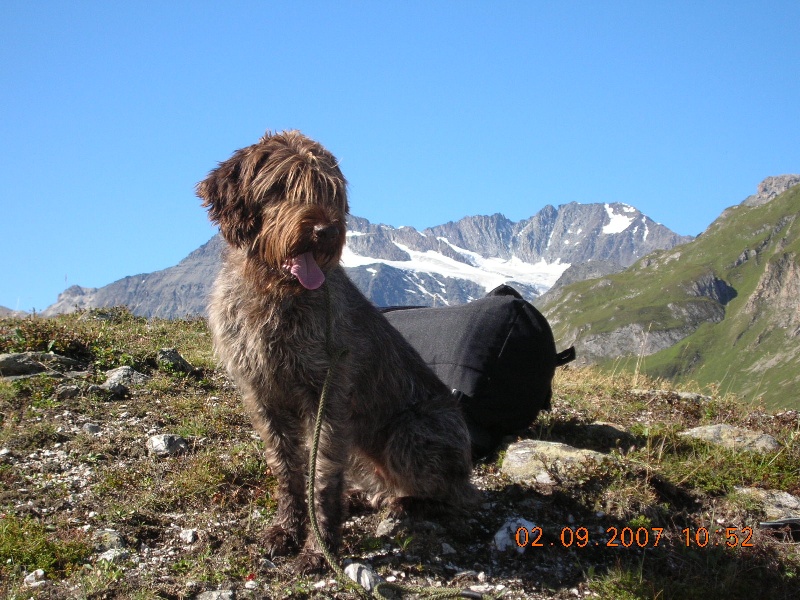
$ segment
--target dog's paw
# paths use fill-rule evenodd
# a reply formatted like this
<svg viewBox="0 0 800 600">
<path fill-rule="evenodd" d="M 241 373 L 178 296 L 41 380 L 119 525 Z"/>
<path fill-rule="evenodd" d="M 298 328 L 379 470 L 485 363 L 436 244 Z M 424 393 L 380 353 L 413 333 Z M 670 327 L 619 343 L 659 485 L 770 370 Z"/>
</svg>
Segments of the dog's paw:
<svg viewBox="0 0 800 600">
<path fill-rule="evenodd" d="M 431 498 L 421 498 L 410 496 L 394 497 L 387 505 L 389 518 L 401 520 L 419 520 L 436 519 L 453 516 L 454 508 L 452 504 L 439 500 Z"/>
<path fill-rule="evenodd" d="M 288 531 L 282 525 L 272 525 L 266 529 L 262 537 L 265 553 L 271 558 L 289 555 L 298 552 L 299 546 L 297 538 Z"/>
<path fill-rule="evenodd" d="M 402 521 L 411 518 L 419 518 L 424 516 L 424 501 L 410 496 L 394 497 L 387 502 L 388 513 L 387 517 L 395 520 Z"/>
<path fill-rule="evenodd" d="M 367 512 L 374 509 L 374 505 L 371 501 L 369 496 L 364 491 L 358 490 L 352 490 L 347 493 L 346 498 L 346 502 L 347 514 L 351 516 Z"/>
<path fill-rule="evenodd" d="M 305 548 L 298 556 L 295 563 L 295 567 L 298 572 L 305 575 L 320 573 L 326 571 L 328 567 L 327 563 L 323 555 L 316 551 Z"/>
</svg>

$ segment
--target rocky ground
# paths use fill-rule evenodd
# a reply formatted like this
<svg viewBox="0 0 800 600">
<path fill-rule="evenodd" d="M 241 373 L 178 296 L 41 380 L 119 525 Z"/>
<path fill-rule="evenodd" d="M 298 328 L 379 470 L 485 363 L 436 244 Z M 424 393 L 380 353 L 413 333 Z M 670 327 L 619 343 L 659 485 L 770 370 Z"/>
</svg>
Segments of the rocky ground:
<svg viewBox="0 0 800 600">
<path fill-rule="evenodd" d="M 395 584 L 466 590 L 474 597 L 533 598 L 795 598 L 800 572 L 800 553 L 790 517 L 800 517 L 800 416 L 792 410 L 771 414 L 741 407 L 733 399 L 661 390 L 663 382 L 645 382 L 575 368 L 558 374 L 553 410 L 507 441 L 497 454 L 476 465 L 474 480 L 485 495 L 483 506 L 470 517 L 453 521 L 393 522 L 380 513 L 353 507 L 339 558 L 351 570 Z M 259 537 L 274 512 L 272 477 L 231 383 L 213 367 L 203 322 L 167 323 L 114 315 L 107 321 L 71 319 L 44 334 L 21 320 L 0 321 L 0 418 L 0 594 L 14 598 L 357 598 L 331 574 L 299 577 L 290 558 L 266 558 L 260 550 Z M 37 374 L 11 372 L 12 360 L 32 365 Z M 62 357 L 22 354 L 50 346 Z M 178 352 L 159 351 L 169 340 L 178 345 Z"/>
</svg>

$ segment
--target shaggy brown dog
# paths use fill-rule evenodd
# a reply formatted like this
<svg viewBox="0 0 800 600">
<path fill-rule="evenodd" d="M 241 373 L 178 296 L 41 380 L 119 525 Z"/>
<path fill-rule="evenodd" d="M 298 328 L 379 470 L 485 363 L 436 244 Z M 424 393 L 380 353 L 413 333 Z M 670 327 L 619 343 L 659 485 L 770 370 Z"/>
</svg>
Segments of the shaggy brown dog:
<svg viewBox="0 0 800 600">
<path fill-rule="evenodd" d="M 318 455 L 315 505 L 325 544 L 335 551 L 339 544 L 346 486 L 353 485 L 369 493 L 375 506 L 388 505 L 393 514 L 463 510 L 473 506 L 479 495 L 469 482 L 471 467 L 469 434 L 459 407 L 450 392 L 399 334 L 349 280 L 339 263 L 346 237 L 345 222 L 348 211 L 345 180 L 332 153 L 296 131 L 266 134 L 257 144 L 238 150 L 198 185 L 197 191 L 229 245 L 211 297 L 209 319 L 216 353 L 238 387 L 257 431 L 265 442 L 268 462 L 278 482 L 278 512 L 264 535 L 265 551 L 272 557 L 301 549 L 298 566 L 306 572 L 324 566 L 314 535 L 306 535 L 307 512 L 304 492 L 309 440 L 318 407 L 322 385 L 331 362 L 328 344 L 347 351 L 333 369 Z M 330 319 L 330 341 L 325 334 Z"/>
</svg>

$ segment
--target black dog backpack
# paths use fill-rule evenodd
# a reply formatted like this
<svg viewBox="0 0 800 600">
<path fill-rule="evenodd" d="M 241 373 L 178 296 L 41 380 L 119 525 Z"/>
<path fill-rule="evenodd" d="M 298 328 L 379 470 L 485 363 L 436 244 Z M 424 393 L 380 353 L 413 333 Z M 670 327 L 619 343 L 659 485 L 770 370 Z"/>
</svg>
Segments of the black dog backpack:
<svg viewBox="0 0 800 600">
<path fill-rule="evenodd" d="M 471 433 L 473 454 L 476 458 L 486 456 L 495 450 L 504 436 L 517 432 L 529 426 L 541 411 L 551 407 L 552 381 L 556 368 L 575 359 L 574 346 L 558 354 L 550 326 L 544 316 L 511 287 L 502 285 L 488 293 L 484 298 L 460 306 L 435 308 L 419 307 L 395 307 L 384 309 L 385 316 L 416 350 L 442 381 L 458 395 Z"/>
</svg>

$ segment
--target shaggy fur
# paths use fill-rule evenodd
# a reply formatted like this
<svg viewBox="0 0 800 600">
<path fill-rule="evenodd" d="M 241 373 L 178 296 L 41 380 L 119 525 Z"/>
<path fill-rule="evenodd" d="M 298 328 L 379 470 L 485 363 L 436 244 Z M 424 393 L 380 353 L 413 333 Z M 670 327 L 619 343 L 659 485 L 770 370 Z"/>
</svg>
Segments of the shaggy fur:
<svg viewBox="0 0 800 600">
<path fill-rule="evenodd" d="M 265 551 L 271 556 L 286 555 L 302 548 L 299 567 L 306 572 L 324 565 L 315 540 L 306 532 L 305 477 L 308 461 L 308 443 L 330 359 L 326 346 L 326 306 L 324 284 L 330 291 L 331 345 L 348 351 L 334 368 L 322 431 L 315 484 L 316 508 L 324 540 L 335 551 L 339 544 L 345 492 L 351 484 L 367 492 L 375 505 L 388 505 L 392 513 L 457 511 L 471 508 L 479 497 L 469 482 L 471 470 L 469 434 L 459 407 L 450 392 L 399 334 L 349 280 L 339 263 L 345 240 L 345 221 L 348 211 L 345 180 L 334 157 L 319 144 L 294 131 L 266 134 L 258 143 L 236 152 L 198 185 L 197 191 L 229 245 L 210 301 L 209 318 L 216 354 L 238 387 L 256 430 L 265 442 L 268 463 L 278 482 L 278 511 L 264 535 Z"/>
</svg>

